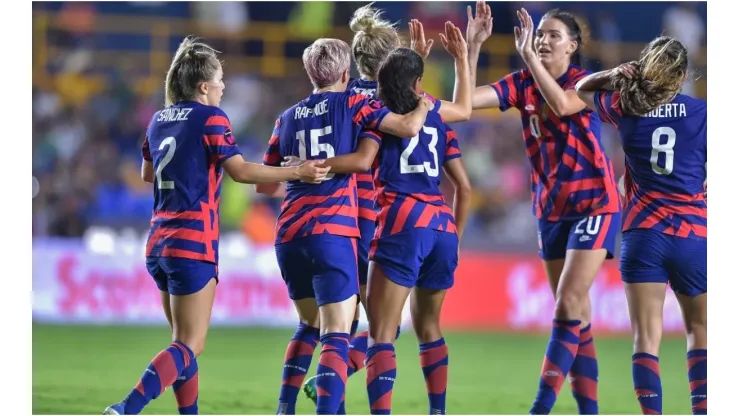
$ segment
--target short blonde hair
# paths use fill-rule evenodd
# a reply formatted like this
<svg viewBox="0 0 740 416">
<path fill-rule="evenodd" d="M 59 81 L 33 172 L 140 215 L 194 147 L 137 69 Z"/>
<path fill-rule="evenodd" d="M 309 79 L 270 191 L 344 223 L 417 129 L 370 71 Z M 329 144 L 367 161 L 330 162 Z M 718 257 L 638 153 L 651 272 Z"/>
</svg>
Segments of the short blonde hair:
<svg viewBox="0 0 740 416">
<path fill-rule="evenodd" d="M 394 24 L 385 20 L 381 19 L 382 11 L 373 8 L 371 3 L 356 10 L 350 22 L 350 29 L 355 33 L 352 43 L 353 57 L 358 70 L 363 76 L 375 79 L 382 63 L 393 50 L 401 46 L 401 41 Z"/>
<path fill-rule="evenodd" d="M 315 88 L 321 88 L 329 86 L 339 81 L 343 73 L 349 69 L 350 65 L 350 49 L 348 44 L 342 40 L 329 38 L 319 38 L 303 51 L 303 63 L 307 73 L 312 83 Z"/>
</svg>

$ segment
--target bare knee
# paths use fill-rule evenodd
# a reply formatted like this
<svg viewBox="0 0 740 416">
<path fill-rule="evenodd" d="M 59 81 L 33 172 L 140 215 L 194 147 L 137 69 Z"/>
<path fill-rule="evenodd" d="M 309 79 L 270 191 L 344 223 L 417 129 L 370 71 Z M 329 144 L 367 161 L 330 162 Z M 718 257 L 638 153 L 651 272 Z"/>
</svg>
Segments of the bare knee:
<svg viewBox="0 0 740 416">
<path fill-rule="evenodd" d="M 438 322 L 426 322 L 421 325 L 414 325 L 414 329 L 417 337 L 418 342 L 421 344 L 430 343 L 438 340 L 442 338 L 442 334 L 440 326 Z"/>
<path fill-rule="evenodd" d="M 556 295 L 555 315 L 557 319 L 578 320 L 583 320 L 586 318 L 584 312 L 584 302 L 588 301 L 588 295 L 586 292 L 585 301 L 583 295 L 573 291 L 561 291 Z"/>
</svg>

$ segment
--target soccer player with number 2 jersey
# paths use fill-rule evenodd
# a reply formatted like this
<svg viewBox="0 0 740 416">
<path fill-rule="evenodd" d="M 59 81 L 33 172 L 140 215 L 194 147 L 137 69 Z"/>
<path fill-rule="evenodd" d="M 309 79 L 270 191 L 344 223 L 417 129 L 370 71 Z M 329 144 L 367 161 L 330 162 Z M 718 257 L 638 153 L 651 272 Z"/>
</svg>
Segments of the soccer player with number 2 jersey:
<svg viewBox="0 0 740 416">
<path fill-rule="evenodd" d="M 166 108 L 155 113 L 148 128 L 143 146 L 142 179 L 154 184 L 154 208 L 146 249 L 146 266 L 160 291 L 164 310 L 172 331 L 172 343 L 153 359 L 137 384 L 123 400 L 106 408 L 104 414 L 139 414 L 148 403 L 159 396 L 169 387 L 173 387 L 179 414 L 198 414 L 198 357 L 203 350 L 218 278 L 219 197 L 223 169 L 236 181 L 246 183 L 266 183 L 297 179 L 318 183 L 325 179 L 328 169 L 315 166 L 319 161 L 310 161 L 299 167 L 285 168 L 269 167 L 244 161 L 233 137 L 228 117 L 218 108 L 224 89 L 222 67 L 215 50 L 194 38 L 185 38 L 177 51 L 166 79 Z"/>
<path fill-rule="evenodd" d="M 644 48 L 638 61 L 592 75 L 580 81 L 577 86 L 578 94 L 589 107 L 595 109 L 604 121 L 617 127 L 626 156 L 625 195 L 626 204 L 624 216 L 620 268 L 626 291 L 634 337 L 634 352 L 632 363 L 634 390 L 644 414 L 662 414 L 662 391 L 658 353 L 662 335 L 663 311 L 667 282 L 672 287 L 682 309 L 688 341 L 687 364 L 693 414 L 707 414 L 707 208 L 704 184 L 706 179 L 707 147 L 707 106 L 705 101 L 680 94 L 682 85 L 688 76 L 688 54 L 685 46 L 675 39 L 666 36 L 657 38 Z"/>
</svg>

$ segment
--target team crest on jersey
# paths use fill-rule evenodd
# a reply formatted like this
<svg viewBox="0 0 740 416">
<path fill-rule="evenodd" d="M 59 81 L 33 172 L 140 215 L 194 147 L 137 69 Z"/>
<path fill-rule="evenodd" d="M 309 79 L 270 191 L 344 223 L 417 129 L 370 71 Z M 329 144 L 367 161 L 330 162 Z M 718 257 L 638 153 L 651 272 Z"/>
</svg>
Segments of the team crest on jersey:
<svg viewBox="0 0 740 416">
<path fill-rule="evenodd" d="M 231 145 L 235 145 L 235 140 L 232 133 L 230 129 L 226 129 L 226 130 L 224 133 L 224 138 L 227 144 Z"/>
</svg>

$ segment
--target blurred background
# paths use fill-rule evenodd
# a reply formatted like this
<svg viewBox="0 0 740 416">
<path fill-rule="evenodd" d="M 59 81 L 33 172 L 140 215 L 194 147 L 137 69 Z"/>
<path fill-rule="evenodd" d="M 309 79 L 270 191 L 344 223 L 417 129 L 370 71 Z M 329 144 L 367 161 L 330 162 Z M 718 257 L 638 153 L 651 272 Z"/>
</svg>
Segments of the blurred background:
<svg viewBox="0 0 740 416">
<path fill-rule="evenodd" d="M 49 329 L 47 323 L 163 324 L 158 295 L 143 265 L 144 238 L 152 210 L 152 186 L 140 180 L 140 146 L 150 116 L 163 105 L 163 79 L 178 43 L 188 34 L 196 34 L 224 53 L 226 90 L 221 106 L 230 117 L 237 141 L 246 159 L 260 162 L 277 114 L 309 94 L 311 88 L 300 59 L 303 49 L 319 36 L 352 40 L 348 24 L 353 11 L 366 2 L 33 2 L 33 175 L 38 181 L 33 202 L 34 363 L 46 353 L 36 339 L 55 342 L 64 337 L 102 342 L 97 329 Z M 475 200 L 454 289 L 450 291 L 443 318 L 446 328 L 500 333 L 542 331 L 549 327 L 553 300 L 537 255 L 537 231 L 530 200 L 529 163 L 523 150 L 519 112 L 477 111 L 471 121 L 454 125 L 475 190 Z M 697 80 L 686 85 L 685 93 L 706 99 L 706 3 L 628 2 L 493 2 L 494 34 L 484 45 L 478 69 L 478 85 L 493 82 L 522 66 L 511 34 L 516 21 L 515 8 L 525 6 L 536 22 L 549 8 L 560 7 L 575 13 L 589 24 L 591 38 L 585 49 L 588 69 L 599 70 L 636 58 L 644 45 L 660 33 L 675 36 L 687 46 Z M 296 317 L 281 281 L 272 245 L 276 213 L 281 201 L 254 194 L 252 186 L 239 185 L 224 177 L 221 204 L 221 285 L 212 320 L 217 324 L 293 327 Z M 388 20 L 397 21 L 407 45 L 407 22 L 411 17 L 422 20 L 428 37 L 436 38 L 447 19 L 465 29 L 467 2 L 377 2 Z M 629 322 L 616 261 L 607 262 L 593 290 L 595 329 L 604 333 L 629 333 Z M 451 98 L 454 79 L 453 62 L 437 42 L 426 65 L 424 89 L 434 96 Z M 604 125 L 602 140 L 619 177 L 624 173 L 624 158 L 614 128 Z M 53 405 L 47 390 L 38 390 L 34 376 L 34 411 L 56 413 L 87 409 Z M 666 331 L 681 332 L 683 326 L 672 294 L 666 304 Z M 532 360 L 537 368 L 541 359 L 538 342 Z M 81 342 L 70 342 L 70 354 L 78 353 Z M 496 412 L 487 407 L 470 409 L 474 413 Z"/>
</svg>

